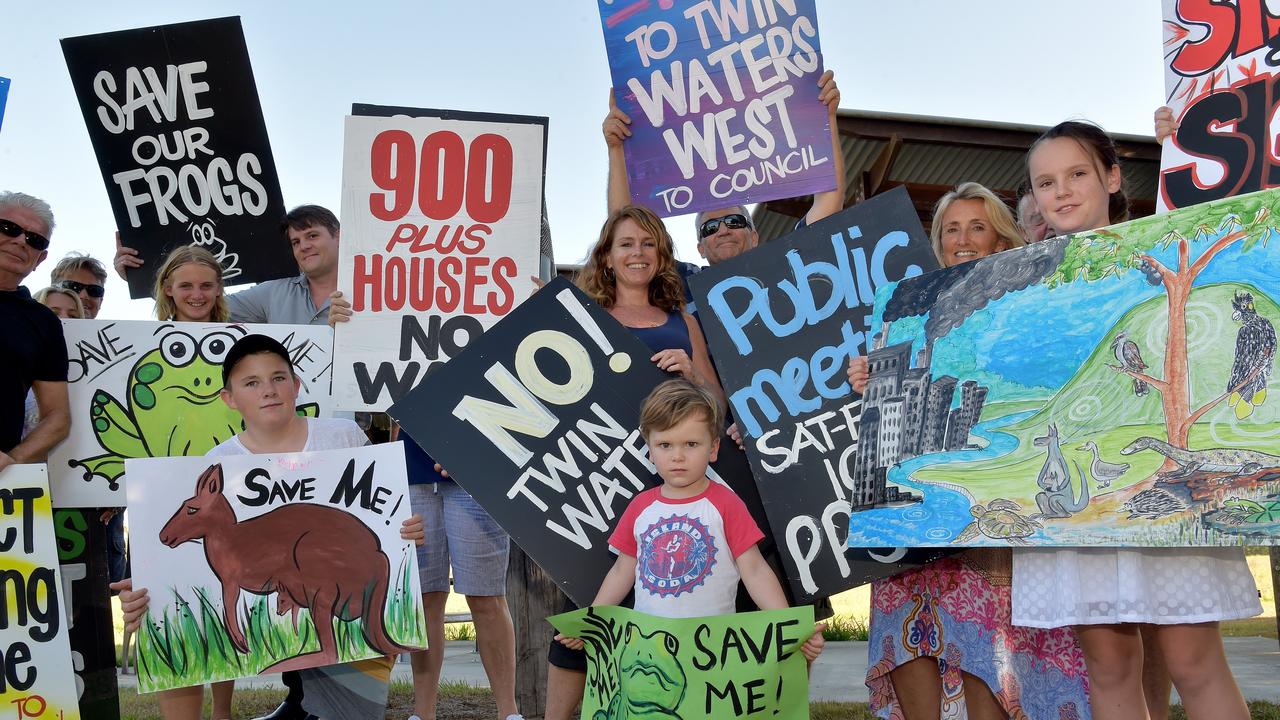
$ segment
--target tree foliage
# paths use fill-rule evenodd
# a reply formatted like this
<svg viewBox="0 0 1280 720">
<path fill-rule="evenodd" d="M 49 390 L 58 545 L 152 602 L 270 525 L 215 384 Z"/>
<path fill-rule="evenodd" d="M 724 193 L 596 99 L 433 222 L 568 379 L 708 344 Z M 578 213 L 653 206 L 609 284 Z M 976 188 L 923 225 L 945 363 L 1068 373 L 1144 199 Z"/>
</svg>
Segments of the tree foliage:
<svg viewBox="0 0 1280 720">
<path fill-rule="evenodd" d="M 1243 240 L 1242 250 L 1249 251 L 1260 242 L 1265 243 L 1277 229 L 1276 223 L 1280 218 L 1280 192 L 1264 191 L 1247 195 L 1194 206 L 1109 227 L 1075 234 L 1067 246 L 1063 262 L 1045 281 L 1050 288 L 1080 280 L 1092 282 L 1140 268 L 1146 271 L 1144 256 L 1181 242 L 1190 246 L 1214 244 L 1238 233 L 1229 243 Z M 1185 271 L 1186 267 L 1168 268 L 1174 272 Z"/>
</svg>

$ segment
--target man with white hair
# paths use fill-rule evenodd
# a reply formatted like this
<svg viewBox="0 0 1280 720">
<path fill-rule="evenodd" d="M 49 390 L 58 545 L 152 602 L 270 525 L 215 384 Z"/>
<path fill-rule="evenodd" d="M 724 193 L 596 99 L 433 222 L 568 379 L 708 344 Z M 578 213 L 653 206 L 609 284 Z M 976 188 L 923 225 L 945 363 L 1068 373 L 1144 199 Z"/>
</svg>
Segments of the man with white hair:
<svg viewBox="0 0 1280 720">
<path fill-rule="evenodd" d="M 67 389 L 67 354 L 61 323 L 53 312 L 34 300 L 21 283 L 48 254 L 49 237 L 54 225 L 53 214 L 48 204 L 37 198 L 18 192 L 0 192 L 0 328 L 4 329 L 6 349 L 0 355 L 0 471 L 11 464 L 41 462 L 52 447 L 67 436 L 71 422 Z M 41 419 L 26 437 L 22 437 L 26 397 L 33 390 Z"/>
</svg>

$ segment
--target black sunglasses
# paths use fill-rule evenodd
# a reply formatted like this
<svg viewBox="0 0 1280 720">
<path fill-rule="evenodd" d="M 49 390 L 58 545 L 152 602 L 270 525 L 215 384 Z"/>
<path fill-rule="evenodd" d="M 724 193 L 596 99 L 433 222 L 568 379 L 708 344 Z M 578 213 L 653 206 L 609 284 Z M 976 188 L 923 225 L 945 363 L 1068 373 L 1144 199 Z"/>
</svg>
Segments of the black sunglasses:
<svg viewBox="0 0 1280 720">
<path fill-rule="evenodd" d="M 739 213 L 734 213 L 722 217 L 705 220 L 700 226 L 699 230 L 700 238 L 705 238 L 710 236 L 717 232 L 723 222 L 729 229 L 739 229 L 751 227 L 749 220 L 743 215 Z"/>
<path fill-rule="evenodd" d="M 49 239 L 43 235 L 26 229 L 11 221 L 6 219 L 0 218 L 0 232 L 11 238 L 16 238 L 20 236 L 24 236 L 26 244 L 36 250 L 43 251 L 49 247 L 50 243 Z"/>
<path fill-rule="evenodd" d="M 86 284 L 76 281 L 70 279 L 59 281 L 58 286 L 79 293 L 85 290 L 91 298 L 102 298 L 105 293 L 105 289 L 103 285 L 97 284 Z"/>
</svg>

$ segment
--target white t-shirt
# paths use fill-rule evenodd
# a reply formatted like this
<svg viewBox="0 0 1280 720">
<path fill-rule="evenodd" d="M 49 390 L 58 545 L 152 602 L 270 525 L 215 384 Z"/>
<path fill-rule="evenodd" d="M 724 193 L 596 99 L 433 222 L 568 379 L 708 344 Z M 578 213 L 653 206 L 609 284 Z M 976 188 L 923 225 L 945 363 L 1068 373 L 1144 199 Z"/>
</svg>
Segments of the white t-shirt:
<svg viewBox="0 0 1280 720">
<path fill-rule="evenodd" d="M 306 418 L 308 426 L 308 435 L 306 443 L 301 452 L 307 452 L 362 447 L 369 444 L 368 438 L 358 425 L 349 419 L 335 418 Z M 237 434 L 207 452 L 206 456 L 247 455 L 254 453 L 244 446 Z"/>
<path fill-rule="evenodd" d="M 712 481 L 703 493 L 689 498 L 677 499 L 663 497 L 660 486 L 641 493 L 630 502 L 609 540 L 610 545 L 625 554 L 636 558 L 635 610 L 652 615 L 673 618 L 699 617 L 734 613 L 740 573 L 735 560 L 762 539 L 763 535 L 739 497 L 723 485 Z"/>
</svg>

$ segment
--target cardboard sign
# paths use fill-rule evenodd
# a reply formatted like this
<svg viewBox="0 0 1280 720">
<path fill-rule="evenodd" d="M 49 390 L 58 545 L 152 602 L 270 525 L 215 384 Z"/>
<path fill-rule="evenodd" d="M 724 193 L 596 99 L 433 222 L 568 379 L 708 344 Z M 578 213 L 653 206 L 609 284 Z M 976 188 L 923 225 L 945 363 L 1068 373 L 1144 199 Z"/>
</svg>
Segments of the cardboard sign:
<svg viewBox="0 0 1280 720">
<path fill-rule="evenodd" d="M 334 381 L 336 406 L 346 410 L 381 411 L 405 396 L 436 363 L 449 360 L 530 294 L 533 288 L 528 278 L 538 274 L 546 120 L 541 118 L 471 114 L 467 119 L 424 116 L 357 116 L 347 117 L 344 156 L 339 288 L 352 303 L 352 319 L 336 328 Z"/>
<path fill-rule="evenodd" d="M 1278 135 L 1271 119 L 1280 100 L 1274 81 L 1280 62 L 1275 48 L 1278 36 L 1276 18 L 1264 3 L 1227 0 L 1212 3 L 1201 0 L 1162 0 L 1163 13 L 1166 103 L 1172 110 L 1180 128 L 1163 143 L 1158 206 L 1162 211 L 1280 186 L 1280 172 L 1274 150 Z"/>
<path fill-rule="evenodd" d="M 836 188 L 828 110 L 818 99 L 818 79 L 823 71 L 814 0 L 746 5 L 705 2 L 675 5 L 669 2 L 647 3 L 598 0 L 616 102 L 630 118 L 632 134 L 624 145 L 633 201 L 666 216 L 806 195 Z"/>
<path fill-rule="evenodd" d="M 861 402 L 847 382 L 846 369 L 851 357 L 865 354 L 873 328 L 869 321 L 875 287 L 937 267 L 936 260 L 905 189 L 896 189 L 689 278 L 704 331 L 740 432 L 796 598 L 824 597 L 903 568 L 898 561 L 920 561 L 933 556 L 889 554 L 892 563 L 883 563 L 884 555 L 847 557 L 844 551 Z"/>
<path fill-rule="evenodd" d="M 138 635 L 139 689 L 147 692 L 253 675 L 348 662 L 427 647 L 415 548 L 399 536 L 401 523 L 411 515 L 402 444 L 388 444 L 322 452 L 133 460 L 127 462 L 134 584 L 150 590 L 150 606 Z"/>
<path fill-rule="evenodd" d="M 2 127 L 9 89 L 11 82 L 9 78 L 0 77 L 0 127 Z"/>
<path fill-rule="evenodd" d="M 740 718 L 809 718 L 809 693 L 806 661 L 799 649 L 814 631 L 813 608 L 809 606 L 772 611 L 686 619 L 661 618 L 614 606 L 590 607 L 547 618 L 563 635 L 584 640 L 588 667 L 581 717 L 585 720 L 599 717 Z"/>
<path fill-rule="evenodd" d="M 472 344 L 462 360 L 441 366 L 406 398 L 387 410 L 579 605 L 589 605 L 614 559 L 606 542 L 631 497 L 656 483 L 638 427 L 640 404 L 655 385 L 670 377 L 648 361 L 652 354 L 644 344 L 564 279 L 555 279 Z"/>
<path fill-rule="evenodd" d="M 0 584 L 6 590 L 0 605 L 0 719 L 44 717 L 77 720 L 81 716 L 77 704 L 79 681 L 73 673 L 61 579 L 46 475 L 44 465 L 11 465 L 0 473 L 0 556 L 3 560 Z"/>
<path fill-rule="evenodd" d="M 875 323 L 882 328 L 869 358 L 871 377 L 863 400 L 862 435 L 855 463 L 850 545 L 994 546 L 1170 546 L 1267 544 L 1280 540 L 1280 404 L 1267 389 L 1276 361 L 1280 255 L 1276 248 L 1280 189 L 1210 203 L 1028 246 L 880 288 L 876 298 Z"/>
<path fill-rule="evenodd" d="M 117 720 L 120 716 L 116 667 L 116 652 L 112 615 L 107 548 L 110 541 L 106 526 L 100 520 L 101 510 L 62 509 L 52 513 L 63 592 L 63 605 L 70 609 L 66 616 L 80 712 L 83 717 L 106 720 Z"/>
<path fill-rule="evenodd" d="M 285 209 L 241 25 L 237 16 L 62 39 L 62 48 L 104 180 L 123 245 L 137 250 L 147 265 L 128 272 L 131 298 L 149 297 L 156 271 L 172 248 L 188 243 L 205 247 L 221 260 L 226 286 L 296 276 L 297 264 L 279 229 Z"/>
<path fill-rule="evenodd" d="M 122 477 L 126 458 L 201 455 L 242 429 L 242 419 L 220 399 L 222 361 L 236 340 L 248 334 L 261 333 L 277 339 L 288 348 L 301 382 L 298 412 L 314 417 L 332 414 L 329 400 L 330 330 L 324 326 L 252 325 L 142 321 L 63 320 L 69 358 L 68 391 L 72 417 L 70 436 L 50 452 L 49 463 L 54 503 L 57 507 L 124 507 Z"/>
</svg>

